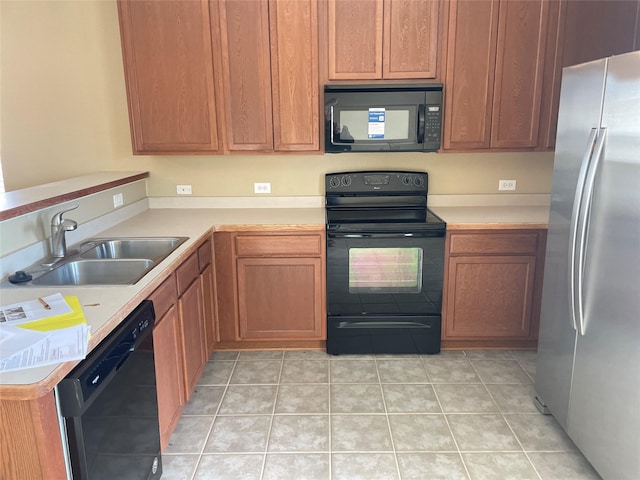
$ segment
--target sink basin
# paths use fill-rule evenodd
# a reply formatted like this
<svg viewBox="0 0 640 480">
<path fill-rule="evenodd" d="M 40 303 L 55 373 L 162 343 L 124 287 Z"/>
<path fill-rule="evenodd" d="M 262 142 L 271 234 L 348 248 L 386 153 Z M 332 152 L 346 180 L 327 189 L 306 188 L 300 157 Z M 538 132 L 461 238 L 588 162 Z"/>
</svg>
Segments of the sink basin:
<svg viewBox="0 0 640 480">
<path fill-rule="evenodd" d="M 79 256 L 82 258 L 105 259 L 148 259 L 155 260 L 162 259 L 168 255 L 187 239 L 186 237 L 151 237 L 149 238 L 127 238 L 105 239 L 92 239 L 89 243 L 96 243 L 96 246 L 84 252 Z"/>
<path fill-rule="evenodd" d="M 135 283 L 155 265 L 151 259 L 126 259 L 112 260 L 82 259 L 68 262 L 57 267 L 32 281 L 34 285 L 62 286 L 69 285 L 126 285 Z"/>
</svg>

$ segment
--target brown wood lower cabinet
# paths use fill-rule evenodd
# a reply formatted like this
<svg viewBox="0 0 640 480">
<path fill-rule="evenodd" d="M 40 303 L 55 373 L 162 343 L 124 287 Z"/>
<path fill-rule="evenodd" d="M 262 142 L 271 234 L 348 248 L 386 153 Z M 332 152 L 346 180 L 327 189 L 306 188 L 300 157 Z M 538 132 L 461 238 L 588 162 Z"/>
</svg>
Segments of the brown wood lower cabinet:
<svg viewBox="0 0 640 480">
<path fill-rule="evenodd" d="M 185 401 L 185 395 L 183 373 L 183 350 L 181 338 L 181 329 L 177 309 L 177 291 L 175 275 L 171 274 L 148 298 L 153 301 L 156 318 L 153 334 L 159 421 L 162 450 L 166 447 L 170 437 L 181 415 Z"/>
<path fill-rule="evenodd" d="M 546 234 L 545 230 L 471 230 L 447 233 L 447 262 L 443 306 L 442 346 L 452 348 L 488 347 L 492 348 L 533 347 L 537 345 L 538 326 L 540 311 L 542 275 Z"/>
<path fill-rule="evenodd" d="M 181 329 L 184 360 L 183 368 L 186 397 L 187 402 L 195 387 L 207 361 L 206 349 L 203 296 L 201 284 L 199 280 L 199 274 L 197 253 L 193 253 L 176 271 L 179 295 L 178 302 L 178 307 Z"/>
<path fill-rule="evenodd" d="M 325 302 L 324 231 L 301 230 L 281 232 L 216 232 L 214 236 L 218 310 L 219 345 L 223 348 L 272 347 L 322 347 L 326 336 Z"/>
<path fill-rule="evenodd" d="M 203 299 L 203 313 L 205 340 L 205 352 L 207 359 L 212 354 L 216 339 L 215 299 L 215 286 L 214 273 L 212 263 L 212 240 L 207 240 L 203 245 L 198 248 L 198 260 L 200 272 L 200 281 Z"/>
<path fill-rule="evenodd" d="M 176 306 L 172 305 L 168 312 L 156 323 L 153 334 L 155 357 L 156 378 L 161 445 L 163 450 L 168 444 L 169 439 L 181 415 L 184 405 L 184 400 L 182 354 L 180 327 Z"/>
</svg>

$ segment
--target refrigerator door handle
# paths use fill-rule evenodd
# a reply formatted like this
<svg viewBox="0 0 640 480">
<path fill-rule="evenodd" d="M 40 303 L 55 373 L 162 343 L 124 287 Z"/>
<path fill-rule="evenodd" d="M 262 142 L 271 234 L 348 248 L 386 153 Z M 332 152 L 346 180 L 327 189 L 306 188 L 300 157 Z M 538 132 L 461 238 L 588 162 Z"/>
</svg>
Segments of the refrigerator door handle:
<svg viewBox="0 0 640 480">
<path fill-rule="evenodd" d="M 594 189 L 595 179 L 599 167 L 606 138 L 606 128 L 600 128 L 597 140 L 588 171 L 584 186 L 584 192 L 582 200 L 579 230 L 580 234 L 578 241 L 577 258 L 577 281 L 576 290 L 577 298 L 576 302 L 578 309 L 578 331 L 581 335 L 585 335 L 586 331 L 586 322 L 584 316 L 583 289 L 584 265 L 584 261 L 587 245 L 587 240 L 592 201 Z"/>
<path fill-rule="evenodd" d="M 586 179 L 597 136 L 597 128 L 592 128 L 587 141 L 587 148 L 582 159 L 574 198 L 570 226 L 570 232 L 568 262 L 568 291 L 569 297 L 570 323 L 574 330 L 578 330 L 577 309 L 578 311 L 577 302 L 576 287 L 578 282 L 576 265 L 579 258 L 577 254 L 578 231 L 580 220 L 581 209 L 585 186 Z"/>
</svg>

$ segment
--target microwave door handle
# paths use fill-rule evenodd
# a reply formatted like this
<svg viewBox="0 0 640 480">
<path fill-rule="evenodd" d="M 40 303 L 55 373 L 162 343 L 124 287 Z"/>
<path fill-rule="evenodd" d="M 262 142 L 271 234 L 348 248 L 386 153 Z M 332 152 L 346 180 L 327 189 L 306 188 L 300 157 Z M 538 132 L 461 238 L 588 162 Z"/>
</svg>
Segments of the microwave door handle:
<svg viewBox="0 0 640 480">
<path fill-rule="evenodd" d="M 425 127 L 425 105 L 421 104 L 418 108 L 418 122 L 417 139 L 417 143 L 420 144 L 424 143 Z"/>
</svg>

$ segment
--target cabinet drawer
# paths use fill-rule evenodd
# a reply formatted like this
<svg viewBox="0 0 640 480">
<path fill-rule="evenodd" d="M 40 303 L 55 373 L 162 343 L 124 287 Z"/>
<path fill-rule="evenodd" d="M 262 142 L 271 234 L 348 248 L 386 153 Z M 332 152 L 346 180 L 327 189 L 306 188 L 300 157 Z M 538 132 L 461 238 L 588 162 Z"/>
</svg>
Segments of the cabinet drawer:
<svg viewBox="0 0 640 480">
<path fill-rule="evenodd" d="M 207 240 L 205 243 L 198 248 L 198 255 L 199 271 L 203 271 L 207 266 L 211 264 L 212 260 L 212 250 L 211 241 Z"/>
<path fill-rule="evenodd" d="M 178 296 L 182 296 L 189 286 L 198 277 L 199 273 L 198 257 L 195 251 L 191 256 L 176 269 Z"/>
<path fill-rule="evenodd" d="M 160 319 L 169 309 L 173 305 L 174 305 L 177 299 L 175 275 L 171 274 L 148 298 L 153 301 L 156 319 Z"/>
<path fill-rule="evenodd" d="M 299 256 L 320 256 L 322 249 L 322 236 L 318 234 L 316 235 L 238 235 L 236 238 L 236 252 L 237 256 L 264 256 L 268 255 Z"/>
<path fill-rule="evenodd" d="M 450 246 L 449 250 L 450 254 L 485 254 L 489 255 L 494 254 L 535 254 L 537 249 L 538 237 L 537 233 L 505 233 L 461 234 L 451 234 L 450 241 Z"/>
</svg>

